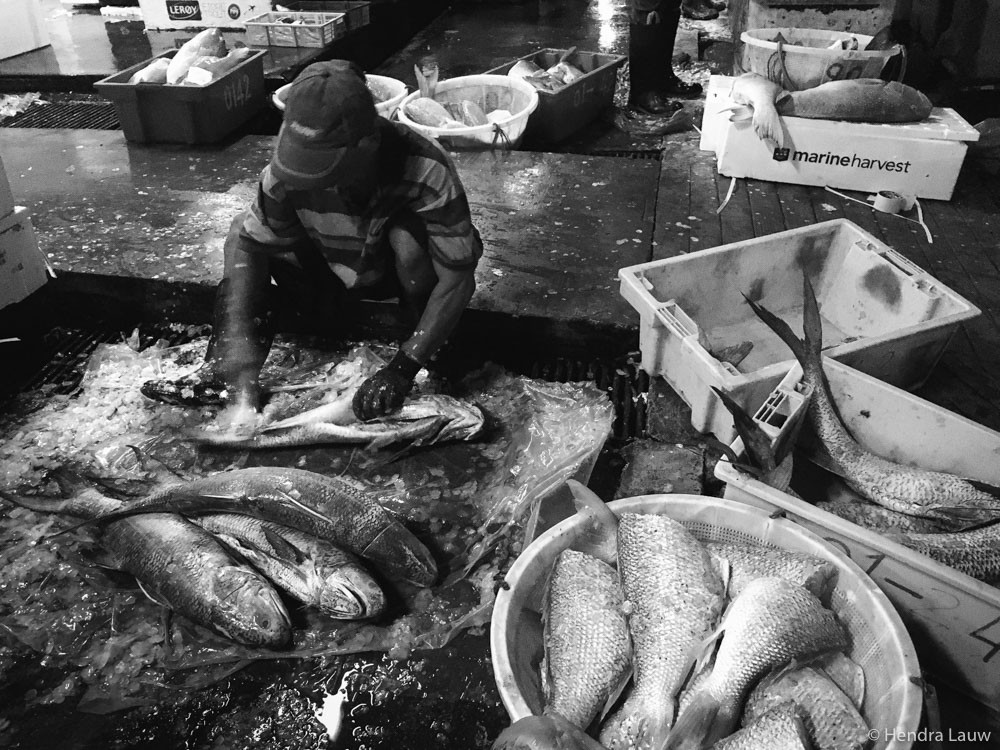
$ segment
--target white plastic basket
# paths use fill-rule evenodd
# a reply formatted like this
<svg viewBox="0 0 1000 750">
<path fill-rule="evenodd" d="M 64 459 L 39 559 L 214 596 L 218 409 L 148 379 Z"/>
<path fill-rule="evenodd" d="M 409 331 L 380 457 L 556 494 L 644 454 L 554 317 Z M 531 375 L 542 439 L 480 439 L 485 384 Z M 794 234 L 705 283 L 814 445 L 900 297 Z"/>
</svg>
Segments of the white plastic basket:
<svg viewBox="0 0 1000 750">
<path fill-rule="evenodd" d="M 747 505 L 717 498 L 679 494 L 658 494 L 623 499 L 607 504 L 616 513 L 650 513 L 666 515 L 679 521 L 700 540 L 763 544 L 813 555 L 833 562 L 837 569 L 837 581 L 829 604 L 850 635 L 848 655 L 865 670 L 866 688 L 862 713 L 871 729 L 894 730 L 888 742 L 883 735 L 869 750 L 907 750 L 919 728 L 922 708 L 920 670 L 910 637 L 886 596 L 856 564 L 818 536 L 792 522 Z M 585 530 L 584 516 L 575 515 L 547 531 L 524 549 L 505 577 L 508 588 L 498 591 L 491 623 L 492 664 L 501 698 L 512 721 L 542 712 L 543 702 L 538 665 L 543 654 L 541 612 L 545 582 L 559 553 L 572 547 Z"/>
<path fill-rule="evenodd" d="M 508 110 L 512 116 L 496 123 L 458 128 L 436 128 L 418 124 L 406 116 L 406 103 L 421 96 L 419 91 L 410 94 L 401 101 L 398 113 L 399 120 L 422 134 L 439 140 L 443 146 L 456 150 L 514 149 L 519 146 L 530 116 L 538 106 L 539 98 L 535 88 L 523 80 L 510 78 L 504 75 L 479 74 L 452 78 L 439 82 L 434 93 L 434 99 L 442 104 L 457 103 L 467 99 L 474 102 L 486 113 L 498 109 Z"/>
<path fill-rule="evenodd" d="M 871 579 L 883 589 L 913 634 L 923 667 L 937 679 L 995 711 L 1000 711 L 1000 590 L 886 538 L 883 534 L 858 525 L 811 504 L 822 500 L 858 498 L 854 492 L 830 475 L 828 482 L 816 475 L 794 487 L 805 500 L 761 483 L 723 459 L 716 464 L 715 476 L 726 483 L 725 497 L 772 512 L 785 512 L 794 521 L 819 534 L 864 567 Z M 824 359 L 824 367 L 836 403 L 848 429 L 863 446 L 887 458 L 1000 485 L 1000 433 L 833 360 Z M 807 403 L 800 394 L 801 368 L 796 364 L 754 417 L 769 435 L 776 436 L 791 426 L 797 414 L 805 413 Z M 787 418 L 771 419 L 771 405 L 785 405 Z M 739 438 L 730 446 L 738 456 L 745 452 Z"/>
<path fill-rule="evenodd" d="M 392 91 L 393 95 L 390 99 L 376 104 L 376 110 L 379 115 L 391 120 L 393 115 L 407 93 L 407 85 L 401 81 L 389 77 L 372 74 L 366 74 L 366 80 L 375 82 Z M 273 92 L 271 99 L 274 106 L 280 111 L 284 111 L 285 107 L 284 99 L 287 95 L 292 83 L 281 86 Z"/>
</svg>

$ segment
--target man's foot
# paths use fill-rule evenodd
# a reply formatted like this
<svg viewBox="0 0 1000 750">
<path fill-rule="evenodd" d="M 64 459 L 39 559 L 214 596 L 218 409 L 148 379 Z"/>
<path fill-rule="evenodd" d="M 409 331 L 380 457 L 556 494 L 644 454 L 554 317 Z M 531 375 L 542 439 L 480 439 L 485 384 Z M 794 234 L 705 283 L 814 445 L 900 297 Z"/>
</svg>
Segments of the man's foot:
<svg viewBox="0 0 1000 750">
<path fill-rule="evenodd" d="M 672 115 L 684 106 L 680 103 L 664 98 L 658 91 L 648 91 L 631 95 L 629 99 L 629 105 L 638 111 L 648 115 L 659 116 Z"/>
<path fill-rule="evenodd" d="M 227 402 L 229 395 L 226 385 L 212 374 L 199 370 L 189 375 L 173 380 L 147 380 L 141 387 L 141 393 L 151 399 L 171 405 L 190 406 L 221 406 Z"/>
<path fill-rule="evenodd" d="M 684 0 L 681 6 L 681 10 L 684 17 L 693 20 L 712 20 L 718 18 L 720 11 L 709 5 L 703 0 Z"/>
<path fill-rule="evenodd" d="M 696 83 L 687 83 L 672 73 L 659 88 L 661 94 L 667 96 L 695 97 L 701 94 L 703 89 L 701 85 Z"/>
</svg>

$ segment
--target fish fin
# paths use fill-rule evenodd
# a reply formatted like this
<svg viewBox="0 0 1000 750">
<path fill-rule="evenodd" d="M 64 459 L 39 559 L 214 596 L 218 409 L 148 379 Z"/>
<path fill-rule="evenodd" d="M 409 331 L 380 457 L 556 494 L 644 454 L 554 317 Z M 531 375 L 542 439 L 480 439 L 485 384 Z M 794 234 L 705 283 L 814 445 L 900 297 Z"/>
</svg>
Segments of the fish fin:
<svg viewBox="0 0 1000 750">
<path fill-rule="evenodd" d="M 751 106 L 744 104 L 738 104 L 726 108 L 720 111 L 730 111 L 729 122 L 743 122 L 752 120 L 754 114 L 754 110 Z"/>
<path fill-rule="evenodd" d="M 988 526 L 1000 520 L 1000 509 L 991 509 L 974 506 L 934 506 L 925 517 L 943 519 L 953 522 L 958 522 Z M 969 527 L 962 530 L 969 531 Z"/>
<path fill-rule="evenodd" d="M 711 386 L 713 390 L 733 417 L 737 432 L 742 439 L 751 465 L 765 472 L 771 471 L 777 466 L 776 459 L 771 443 L 771 439 L 749 413 L 728 394 L 717 387 Z"/>
<path fill-rule="evenodd" d="M 278 494 L 299 509 L 314 517 L 327 523 L 332 523 L 331 519 L 322 513 L 301 502 L 290 494 L 281 490 L 277 490 Z"/>
<path fill-rule="evenodd" d="M 980 491 L 998 498 L 1000 498 L 1000 487 L 989 483 L 978 480 L 967 478 L 964 480 L 976 489 Z"/>
<path fill-rule="evenodd" d="M 820 358 L 822 354 L 822 322 L 818 302 L 814 288 L 807 275 L 803 273 L 803 318 L 804 346 L 807 354 Z"/>
<path fill-rule="evenodd" d="M 490 750 L 523 750 L 527 748 L 551 748 L 561 750 L 604 750 L 603 746 L 584 732 L 556 713 L 539 716 L 528 716 L 519 720 L 503 731 L 493 743 Z"/>
<path fill-rule="evenodd" d="M 798 338 L 790 326 L 784 321 L 765 307 L 744 294 L 744 298 L 754 312 L 773 332 L 777 334 L 792 351 L 798 361 L 805 367 L 806 349 L 805 343 Z"/>
<path fill-rule="evenodd" d="M 784 132 L 782 126 L 781 119 L 774 107 L 755 109 L 753 115 L 752 122 L 755 132 L 760 140 L 774 142 L 778 148 L 783 147 L 784 141 Z"/>
<path fill-rule="evenodd" d="M 142 592 L 151 602 L 167 609 L 172 609 L 170 605 L 158 599 L 151 594 L 148 591 L 140 580 L 136 579 L 137 586 Z"/>
<path fill-rule="evenodd" d="M 723 636 L 725 623 L 723 622 L 699 644 L 693 653 L 693 667 L 692 674 L 698 674 L 711 661 L 717 645 Z"/>
<path fill-rule="evenodd" d="M 703 688 L 695 694 L 683 712 L 679 715 L 673 728 L 669 734 L 663 750 L 680 750 L 684 748 L 700 748 L 712 744 L 707 741 L 710 736 L 720 710 L 720 701 Z"/>
<path fill-rule="evenodd" d="M 617 683 L 613 686 L 608 698 L 605 703 L 601 708 L 596 718 L 598 725 L 602 725 L 605 721 L 613 708 L 628 688 L 634 677 L 634 669 L 627 669 Z M 631 653 L 631 642 L 628 649 Z"/>
<path fill-rule="evenodd" d="M 302 564 L 308 557 L 305 553 L 274 530 L 266 526 L 261 527 L 265 538 L 278 557 L 288 560 L 298 565 Z"/>
<path fill-rule="evenodd" d="M 566 484 L 573 496 L 573 501 L 578 513 L 586 517 L 587 521 L 585 534 L 578 540 L 581 551 L 586 551 L 604 562 L 614 565 L 617 560 L 617 542 L 618 518 L 598 495 L 575 479 L 567 479 Z"/>
<path fill-rule="evenodd" d="M 28 509 L 33 511 L 45 513 L 59 513 L 65 511 L 70 504 L 70 501 L 63 499 L 23 496 L 4 490 L 0 490 L 0 498 L 11 504 Z M 57 533 L 65 533 L 65 529 L 64 531 Z"/>
<path fill-rule="evenodd" d="M 727 598 L 732 575 L 732 567 L 730 561 L 722 555 L 719 555 L 709 552 L 713 569 L 718 576 L 723 586 Z"/>
</svg>

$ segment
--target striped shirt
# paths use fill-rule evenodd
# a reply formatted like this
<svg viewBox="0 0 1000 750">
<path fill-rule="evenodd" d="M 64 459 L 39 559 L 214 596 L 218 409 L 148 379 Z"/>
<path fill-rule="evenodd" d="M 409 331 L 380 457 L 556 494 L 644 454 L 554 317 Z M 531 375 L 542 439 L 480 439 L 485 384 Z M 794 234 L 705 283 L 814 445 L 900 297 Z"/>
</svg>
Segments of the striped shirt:
<svg viewBox="0 0 1000 750">
<path fill-rule="evenodd" d="M 257 197 L 245 218 L 241 233 L 249 249 L 292 259 L 286 248 L 308 239 L 322 254 L 332 269 L 349 288 L 371 286 L 382 277 L 390 259 L 386 234 L 391 225 L 412 223 L 414 216 L 427 230 L 427 249 L 436 262 L 453 269 L 473 269 L 482 255 L 482 243 L 472 223 L 466 194 L 449 156 L 437 143 L 413 132 L 407 126 L 380 119 L 381 137 L 376 188 L 367 205 L 358 205 L 337 189 L 293 190 L 278 180 L 267 166 L 260 175 Z"/>
</svg>

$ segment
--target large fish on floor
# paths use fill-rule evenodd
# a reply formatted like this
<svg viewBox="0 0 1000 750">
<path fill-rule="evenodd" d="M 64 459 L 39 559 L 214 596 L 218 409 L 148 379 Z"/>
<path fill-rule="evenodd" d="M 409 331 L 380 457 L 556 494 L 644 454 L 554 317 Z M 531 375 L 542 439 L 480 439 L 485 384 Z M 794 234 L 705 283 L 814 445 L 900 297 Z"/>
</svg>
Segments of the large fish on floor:
<svg viewBox="0 0 1000 750">
<path fill-rule="evenodd" d="M 180 516 L 166 512 L 126 518 L 101 526 L 97 540 L 112 556 L 117 567 L 133 575 L 150 598 L 178 613 L 241 644 L 277 648 L 289 645 L 292 630 L 288 614 L 278 595 L 269 582 L 253 569 L 233 559 L 211 534 Z M 11 502 L 41 512 L 54 512 L 92 519 L 118 510 L 123 504 L 99 493 L 95 488 L 77 488 L 69 500 L 20 497 L 0 493 Z"/>
<path fill-rule="evenodd" d="M 583 733 L 628 676 L 630 664 L 630 645 L 621 587 L 614 568 L 591 555 L 573 550 L 564 550 L 556 560 L 548 586 L 544 614 L 544 657 L 541 669 L 544 704 L 543 715 L 528 717 L 515 723 L 501 734 L 493 746 L 494 750 L 513 750 L 517 748 L 575 748 L 583 750 L 602 746 Z"/>
<path fill-rule="evenodd" d="M 801 91 L 787 91 L 767 78 L 756 73 L 745 73 L 734 80 L 731 97 L 735 103 L 731 120 L 736 121 L 750 119 L 756 133 L 761 140 L 772 141 L 779 147 L 784 146 L 784 136 L 780 116 L 792 116 L 801 118 L 881 123 L 898 123 L 922 121 L 930 115 L 933 105 L 923 93 L 914 88 L 898 82 L 889 82 L 878 79 L 857 79 L 829 82 Z"/>
<path fill-rule="evenodd" d="M 363 444 L 374 449 L 397 443 L 406 443 L 419 446 L 445 442 L 470 440 L 483 429 L 485 418 L 482 411 L 476 406 L 445 395 L 425 395 L 407 402 L 399 411 L 369 422 L 358 421 L 350 406 L 355 389 L 350 389 L 334 401 L 286 419 L 264 426 L 251 435 L 244 436 L 222 431 L 201 430 L 189 433 L 189 437 L 205 445 L 222 448 L 263 449 L 324 444 Z"/>
<path fill-rule="evenodd" d="M 224 544 L 246 560 L 275 584 L 298 600 L 338 619 L 356 620 L 376 617 L 384 611 L 386 604 L 385 595 L 375 580 L 354 555 L 327 542 L 297 530 L 248 516 L 236 514 L 209 514 L 195 517 L 194 522 L 220 539 Z"/>
<path fill-rule="evenodd" d="M 804 309 L 803 318 L 804 340 L 799 339 L 788 324 L 759 304 L 747 298 L 748 305 L 787 344 L 802 367 L 802 381 L 812 389 L 807 416 L 833 470 L 842 477 L 848 486 L 864 498 L 890 509 L 911 515 L 979 523 L 1000 518 L 1000 489 L 977 481 L 942 472 L 930 471 L 888 460 L 866 450 L 850 435 L 841 418 L 824 372 L 822 361 L 822 324 L 815 294 L 808 278 L 804 276 Z"/>
<path fill-rule="evenodd" d="M 622 588 L 629 607 L 628 622 L 634 649 L 634 681 L 624 703 L 602 726 L 600 740 L 610 750 L 626 750 L 643 747 L 660 748 L 666 740 L 674 719 L 675 701 L 705 639 L 715 627 L 723 609 L 726 589 L 707 549 L 679 522 L 662 515 L 626 513 L 620 517 L 618 533 L 618 565 Z"/>
<path fill-rule="evenodd" d="M 345 478 L 328 476 L 301 469 L 277 467 L 253 467 L 226 472 L 166 487 L 146 497 L 110 511 L 93 515 L 87 522 L 105 523 L 138 514 L 171 512 L 191 515 L 218 512 L 248 515 L 295 528 L 348 550 L 369 561 L 386 576 L 424 586 L 430 586 L 437 578 L 436 563 L 427 548 L 404 526 L 384 509 L 372 494 Z"/>
<path fill-rule="evenodd" d="M 672 729 L 665 750 L 697 750 L 730 735 L 736 728 L 749 692 L 764 675 L 793 661 L 845 648 L 848 634 L 832 612 L 803 587 L 778 577 L 753 579 L 728 607 L 719 630 L 722 638 L 711 673 L 694 695 Z"/>
</svg>

